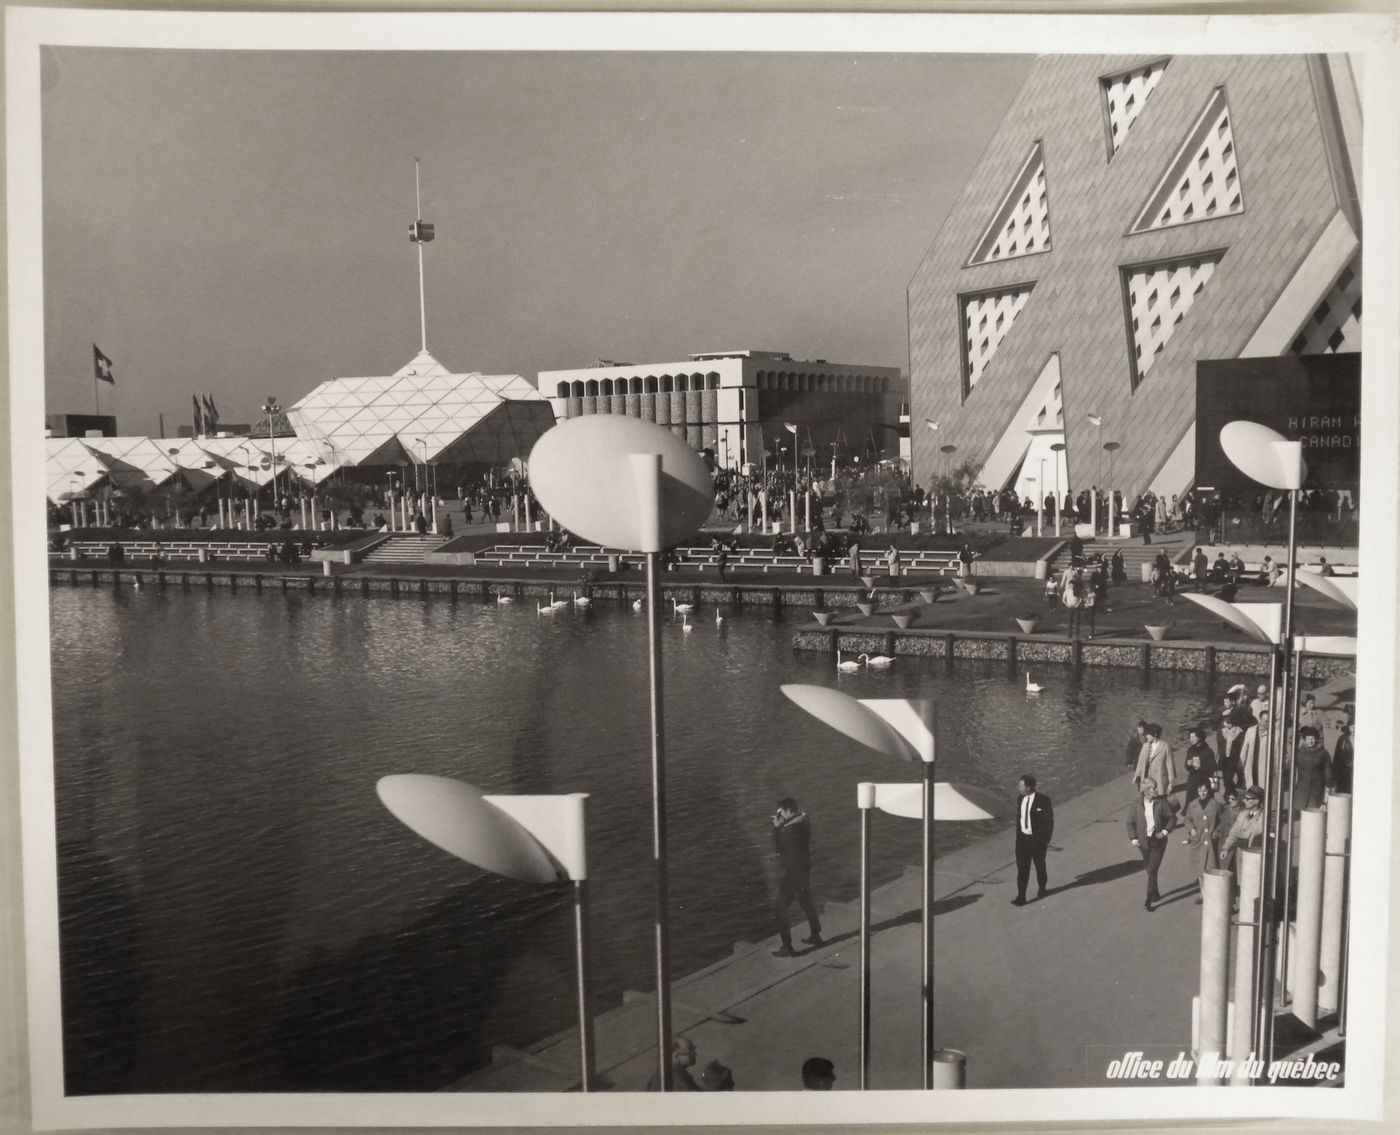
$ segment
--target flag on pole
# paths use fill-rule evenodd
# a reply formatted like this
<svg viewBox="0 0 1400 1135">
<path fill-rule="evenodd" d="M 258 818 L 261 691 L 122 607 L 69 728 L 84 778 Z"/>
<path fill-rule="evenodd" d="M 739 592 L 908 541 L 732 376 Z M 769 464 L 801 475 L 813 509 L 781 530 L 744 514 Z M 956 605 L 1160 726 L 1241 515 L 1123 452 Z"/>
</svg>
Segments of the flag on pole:
<svg viewBox="0 0 1400 1135">
<path fill-rule="evenodd" d="M 197 395 L 192 394 L 193 412 L 193 432 L 195 437 L 203 436 L 205 431 L 202 411 L 199 400 Z"/>
<path fill-rule="evenodd" d="M 431 242 L 435 236 L 434 224 L 418 220 L 410 225 L 410 241 L 416 243 L 424 243 Z"/>
<path fill-rule="evenodd" d="M 218 415 L 211 396 L 207 394 L 202 397 L 203 405 L 204 419 L 206 431 L 211 434 L 217 431 L 218 421 Z"/>
<path fill-rule="evenodd" d="M 103 353 L 94 342 L 93 347 L 95 379 L 115 385 L 112 361 Z"/>
</svg>

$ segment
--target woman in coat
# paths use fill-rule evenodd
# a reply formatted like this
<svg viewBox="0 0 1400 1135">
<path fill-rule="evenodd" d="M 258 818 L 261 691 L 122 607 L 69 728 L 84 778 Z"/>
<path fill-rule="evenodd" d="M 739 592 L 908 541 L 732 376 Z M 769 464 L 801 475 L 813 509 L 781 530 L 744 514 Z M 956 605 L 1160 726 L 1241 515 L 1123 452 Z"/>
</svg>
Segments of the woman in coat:
<svg viewBox="0 0 1400 1135">
<path fill-rule="evenodd" d="M 1221 806 L 1208 782 L 1197 783 L 1195 797 L 1189 801 L 1182 820 L 1187 834 L 1181 842 L 1189 846 L 1193 870 L 1200 883 L 1205 872 L 1218 866 L 1219 843 L 1224 834 L 1220 829 Z M 1197 903 L 1202 902 L 1198 896 Z"/>
</svg>

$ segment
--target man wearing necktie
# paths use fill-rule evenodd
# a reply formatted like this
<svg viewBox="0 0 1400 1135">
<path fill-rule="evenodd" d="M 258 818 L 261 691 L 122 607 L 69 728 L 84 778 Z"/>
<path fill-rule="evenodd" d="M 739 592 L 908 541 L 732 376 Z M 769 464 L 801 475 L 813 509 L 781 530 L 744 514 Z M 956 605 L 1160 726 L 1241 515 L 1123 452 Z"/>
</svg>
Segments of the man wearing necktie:
<svg viewBox="0 0 1400 1135">
<path fill-rule="evenodd" d="M 1046 852 L 1052 836 L 1054 823 L 1052 802 L 1048 796 L 1036 791 L 1036 777 L 1027 773 L 1018 782 L 1019 801 L 1015 846 L 1017 873 L 1017 897 L 1012 901 L 1014 906 L 1026 905 L 1026 890 L 1032 864 L 1035 868 L 1038 887 L 1037 898 L 1045 897 L 1047 883 Z"/>
</svg>

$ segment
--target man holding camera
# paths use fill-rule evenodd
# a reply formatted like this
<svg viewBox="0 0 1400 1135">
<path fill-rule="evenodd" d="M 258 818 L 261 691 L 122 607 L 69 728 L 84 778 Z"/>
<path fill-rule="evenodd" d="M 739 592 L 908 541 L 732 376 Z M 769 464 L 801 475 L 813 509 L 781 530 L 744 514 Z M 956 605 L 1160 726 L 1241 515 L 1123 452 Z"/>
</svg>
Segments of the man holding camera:
<svg viewBox="0 0 1400 1135">
<path fill-rule="evenodd" d="M 781 941 L 781 948 L 773 953 L 778 957 L 794 957 L 797 953 L 793 947 L 787 914 L 791 901 L 796 898 L 809 923 L 810 935 L 803 941 L 814 947 L 822 945 L 820 920 L 810 893 L 810 822 L 808 816 L 800 810 L 794 797 L 783 797 L 772 818 L 772 835 L 773 845 L 779 856 L 783 872 L 775 903 L 775 916 Z"/>
</svg>

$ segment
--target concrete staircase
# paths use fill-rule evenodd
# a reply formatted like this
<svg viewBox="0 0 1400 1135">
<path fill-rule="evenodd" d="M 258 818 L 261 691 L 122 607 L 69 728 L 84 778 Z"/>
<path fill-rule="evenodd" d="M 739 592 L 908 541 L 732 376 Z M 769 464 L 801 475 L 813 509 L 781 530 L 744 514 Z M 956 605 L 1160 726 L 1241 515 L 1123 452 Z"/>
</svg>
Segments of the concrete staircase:
<svg viewBox="0 0 1400 1135">
<path fill-rule="evenodd" d="M 1085 558 L 1091 560 L 1101 552 L 1107 560 L 1115 551 L 1121 551 L 1127 576 L 1130 582 L 1140 582 L 1143 578 L 1141 564 L 1151 564 L 1160 552 L 1165 551 L 1173 564 L 1181 563 L 1195 546 L 1194 531 L 1185 531 L 1152 536 L 1153 544 L 1143 544 L 1140 537 L 1114 539 L 1101 537 L 1083 541 Z M 1050 562 L 1051 573 L 1062 571 L 1070 564 L 1069 546 L 1067 541 Z"/>
<path fill-rule="evenodd" d="M 425 554 L 440 548 L 445 541 L 441 536 L 433 535 L 400 534 L 396 533 L 365 555 L 362 562 L 370 564 L 390 564 L 423 563 Z"/>
</svg>

